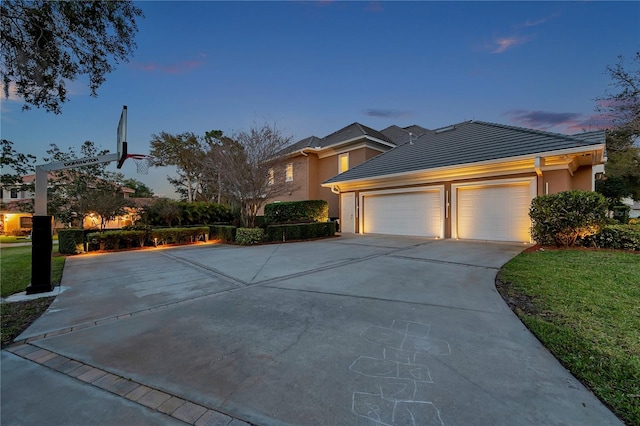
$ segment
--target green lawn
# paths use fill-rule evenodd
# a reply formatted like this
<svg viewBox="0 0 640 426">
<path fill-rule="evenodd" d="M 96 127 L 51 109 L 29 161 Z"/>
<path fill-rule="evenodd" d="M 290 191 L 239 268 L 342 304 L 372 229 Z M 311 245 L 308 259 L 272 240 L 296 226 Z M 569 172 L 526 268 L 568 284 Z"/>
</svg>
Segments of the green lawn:
<svg viewBox="0 0 640 426">
<path fill-rule="evenodd" d="M 31 246 L 21 246 L 17 247 L 2 247 L 0 250 L 0 296 L 5 297 L 18 292 L 24 291 L 30 282 L 31 274 Z M 53 259 L 53 283 L 58 284 L 61 282 L 63 266 L 66 258 L 55 253 Z"/>
<path fill-rule="evenodd" d="M 521 254 L 505 265 L 497 278 L 506 284 L 498 286 L 506 300 L 516 301 L 516 312 L 524 323 L 556 357 L 580 380 L 584 383 L 621 418 L 628 424 L 640 425 L 640 254 L 608 251 L 564 250 L 547 250 Z"/>
</svg>

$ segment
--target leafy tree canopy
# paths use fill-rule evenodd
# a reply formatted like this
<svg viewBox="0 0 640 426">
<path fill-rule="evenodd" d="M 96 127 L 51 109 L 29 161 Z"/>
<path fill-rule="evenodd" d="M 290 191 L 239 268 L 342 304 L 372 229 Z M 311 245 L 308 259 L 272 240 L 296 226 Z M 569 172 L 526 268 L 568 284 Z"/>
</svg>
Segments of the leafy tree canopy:
<svg viewBox="0 0 640 426">
<path fill-rule="evenodd" d="M 37 0 L 3 0 L 0 4 L 1 28 L 2 36 L 0 44 L 0 73 L 4 86 L 4 96 L 8 98 L 10 90 L 14 90 L 24 101 L 23 110 L 34 106 L 57 114 L 61 113 L 61 105 L 67 101 L 66 81 L 75 81 L 81 76 L 88 76 L 91 96 L 97 96 L 97 89 L 105 80 L 105 75 L 113 71 L 115 63 L 126 62 L 136 46 L 133 38 L 138 30 L 135 18 L 143 16 L 143 12 L 130 1 L 59 1 Z"/>
<path fill-rule="evenodd" d="M 150 198 L 154 196 L 153 190 L 146 185 L 144 183 L 132 178 L 129 178 L 122 181 L 122 184 L 126 187 L 135 190 L 134 196 L 138 198 Z"/>
</svg>

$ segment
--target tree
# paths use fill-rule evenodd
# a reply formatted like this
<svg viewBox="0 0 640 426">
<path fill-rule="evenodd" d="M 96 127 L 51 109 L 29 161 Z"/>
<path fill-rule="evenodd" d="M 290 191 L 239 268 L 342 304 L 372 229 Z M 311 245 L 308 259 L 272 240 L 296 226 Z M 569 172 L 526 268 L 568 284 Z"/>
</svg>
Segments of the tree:
<svg viewBox="0 0 640 426">
<path fill-rule="evenodd" d="M 120 186 L 113 182 L 105 181 L 100 181 L 95 189 L 91 190 L 86 205 L 88 211 L 97 214 L 100 218 L 100 230 L 104 231 L 107 223 L 126 213 L 126 207 L 131 205 L 122 195 Z"/>
<path fill-rule="evenodd" d="M 197 192 L 199 191 L 202 175 L 202 166 L 205 153 L 204 148 L 199 137 L 193 133 L 187 132 L 177 135 L 173 135 L 162 131 L 159 135 L 152 135 L 150 146 L 151 165 L 156 167 L 163 166 L 176 166 L 178 173 L 178 178 L 167 177 L 170 183 L 175 186 L 177 191 L 183 194 L 186 201 L 191 202 L 195 201 Z"/>
<path fill-rule="evenodd" d="M 15 189 L 21 191 L 29 191 L 33 192 L 34 188 L 34 183 L 28 184 L 23 181 L 23 177 L 34 172 L 34 165 L 36 158 L 34 155 L 18 153 L 13 147 L 13 142 L 2 138 L 0 145 L 2 152 L 0 163 L 0 187 L 4 190 L 10 190 Z M 18 203 L 18 209 L 25 211 L 33 211 L 33 202 L 28 202 L 22 201 Z"/>
<path fill-rule="evenodd" d="M 131 189 L 135 190 L 135 197 L 140 198 L 153 198 L 154 194 L 153 190 L 146 185 L 144 183 L 132 178 L 129 178 L 122 181 L 123 186 Z"/>
<path fill-rule="evenodd" d="M 610 201 L 619 200 L 623 197 L 630 196 L 636 200 L 640 200 L 640 147 L 638 147 L 638 141 L 640 137 L 640 52 L 636 52 L 634 60 L 637 69 L 629 70 L 625 68 L 624 59 L 621 55 L 616 65 L 607 67 L 607 71 L 612 79 L 610 86 L 616 89 L 615 93 L 608 92 L 602 97 L 598 98 L 599 105 L 598 110 L 605 113 L 612 123 L 614 127 L 607 132 L 606 142 L 608 161 L 605 167 L 606 177 L 610 182 L 599 182 L 598 191 L 605 191 Z"/>
<path fill-rule="evenodd" d="M 287 191 L 295 190 L 293 182 L 286 182 L 284 172 L 288 159 L 282 155 L 282 150 L 290 144 L 292 137 L 286 137 L 273 125 L 264 124 L 260 127 L 252 126 L 248 132 L 240 132 L 232 138 L 223 138 L 218 141 L 219 148 L 214 151 L 218 168 L 225 186 L 231 195 L 240 203 L 241 219 L 244 226 L 249 227 L 254 227 L 256 214 L 265 202 Z"/>
<path fill-rule="evenodd" d="M 8 98 L 10 87 L 15 87 L 16 91 L 24 100 L 23 110 L 35 106 L 57 114 L 61 113 L 61 105 L 67 101 L 66 81 L 75 81 L 81 76 L 88 76 L 91 96 L 97 96 L 97 89 L 105 80 L 105 75 L 113 71 L 115 63 L 126 62 L 136 46 L 133 38 L 138 30 L 135 18 L 143 17 L 143 12 L 130 1 L 59 1 L 37 0 L 3 0 L 0 7 L 2 39 L 0 43 L 1 64 L 0 71 L 4 85 L 4 95 Z"/>
<path fill-rule="evenodd" d="M 79 222 L 79 227 L 83 226 L 84 218 L 94 209 L 93 198 L 97 191 L 109 185 L 119 188 L 121 187 L 122 175 L 118 173 L 113 173 L 106 170 L 107 163 L 101 163 L 53 172 L 49 179 L 48 198 L 48 211 L 63 223 Z M 108 150 L 100 150 L 92 141 L 85 141 L 81 147 L 79 154 L 71 147 L 68 152 L 62 151 L 53 143 L 47 153 L 51 156 L 44 161 L 67 161 L 80 158 L 91 157 L 106 154 Z"/>
<path fill-rule="evenodd" d="M 2 138 L 0 145 L 2 152 L 0 163 L 0 168 L 1 172 L 0 177 L 0 185 L 4 188 L 23 185 L 23 177 L 34 172 L 34 165 L 36 160 L 35 156 L 28 154 L 23 154 L 16 151 L 13 147 L 13 142 Z"/>
</svg>

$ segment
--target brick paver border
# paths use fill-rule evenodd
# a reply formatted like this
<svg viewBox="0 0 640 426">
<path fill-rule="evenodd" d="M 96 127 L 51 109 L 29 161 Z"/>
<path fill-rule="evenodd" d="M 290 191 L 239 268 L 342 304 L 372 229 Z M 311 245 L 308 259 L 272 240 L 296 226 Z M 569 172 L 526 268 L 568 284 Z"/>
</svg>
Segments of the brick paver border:
<svg viewBox="0 0 640 426">
<path fill-rule="evenodd" d="M 75 360 L 45 349 L 40 348 L 29 343 L 19 343 L 6 348 L 5 350 L 15 355 L 76 379 L 82 382 L 107 391 L 158 412 L 195 426 L 249 426 L 252 424 L 230 416 L 214 409 L 184 399 L 157 389 Z"/>
</svg>

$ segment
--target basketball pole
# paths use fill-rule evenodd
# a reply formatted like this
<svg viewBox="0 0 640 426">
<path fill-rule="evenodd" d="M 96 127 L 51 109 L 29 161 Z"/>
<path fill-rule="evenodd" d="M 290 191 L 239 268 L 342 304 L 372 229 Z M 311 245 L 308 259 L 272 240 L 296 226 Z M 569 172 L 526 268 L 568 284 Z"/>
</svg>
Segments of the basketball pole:
<svg viewBox="0 0 640 426">
<path fill-rule="evenodd" d="M 36 165 L 35 188 L 35 200 L 32 233 L 32 254 L 31 281 L 26 290 L 26 294 L 44 293 L 53 291 L 52 272 L 53 240 L 53 233 L 54 217 L 47 213 L 47 200 L 48 178 L 49 172 L 62 170 L 117 161 L 117 168 L 120 169 L 127 156 L 127 144 L 126 140 L 127 128 L 127 106 L 125 105 L 122 110 L 117 130 L 117 152 L 93 157 Z"/>
<path fill-rule="evenodd" d="M 26 290 L 26 294 L 33 294 L 53 291 L 52 274 L 53 236 L 53 216 L 47 214 L 47 200 L 48 172 L 74 168 L 82 166 L 100 164 L 119 160 L 119 155 L 116 153 L 67 161 L 50 163 L 36 166 L 35 189 L 35 201 L 32 234 L 32 258 L 31 281 Z"/>
</svg>

